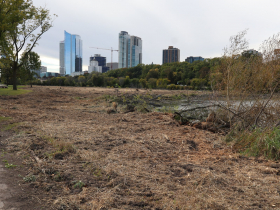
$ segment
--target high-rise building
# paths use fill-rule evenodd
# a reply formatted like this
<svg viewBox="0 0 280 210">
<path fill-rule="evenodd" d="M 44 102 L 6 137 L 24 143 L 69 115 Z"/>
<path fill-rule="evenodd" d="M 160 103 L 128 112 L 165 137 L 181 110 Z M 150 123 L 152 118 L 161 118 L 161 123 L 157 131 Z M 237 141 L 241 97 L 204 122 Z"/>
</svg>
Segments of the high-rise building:
<svg viewBox="0 0 280 210">
<path fill-rule="evenodd" d="M 131 36 L 125 31 L 121 31 L 119 34 L 119 49 L 118 60 L 119 58 L 118 68 L 124 68 L 137 66 L 137 65 L 142 63 L 142 41 L 140 37 L 135 36 Z"/>
<path fill-rule="evenodd" d="M 70 75 L 71 73 L 78 72 L 82 72 L 82 41 L 80 36 L 78 35 L 73 35 L 65 31 L 64 32 L 64 41 L 60 42 L 60 74 L 65 75 Z"/>
<path fill-rule="evenodd" d="M 41 73 L 46 72 L 47 72 L 47 67 L 43 66 L 41 66 L 40 71 Z"/>
<path fill-rule="evenodd" d="M 65 64 L 64 57 L 65 59 L 64 53 L 65 55 L 64 50 L 64 41 L 61 41 L 60 44 L 59 48 L 60 60 L 60 71 L 59 71 L 61 76 L 64 76 L 65 74 Z"/>
<path fill-rule="evenodd" d="M 106 66 L 106 57 L 104 57 L 99 54 L 95 54 L 93 58 L 93 56 L 90 57 L 89 63 L 91 63 L 91 61 L 96 61 L 98 62 L 98 66 L 101 66 L 102 68 L 102 72 L 100 73 L 104 73 L 108 71 L 109 69 L 110 68 Z"/>
<path fill-rule="evenodd" d="M 173 46 L 169 46 L 168 49 L 164 49 L 163 52 L 163 62 L 162 62 L 163 64 L 167 63 L 178 62 L 180 61 L 180 50 L 177 48 L 173 48 Z"/>
<path fill-rule="evenodd" d="M 191 56 L 189 58 L 188 56 L 185 60 L 186 62 L 193 63 L 195 61 L 202 61 L 205 59 L 200 56 L 195 57 Z"/>
<path fill-rule="evenodd" d="M 112 62 L 106 64 L 106 66 L 109 67 L 109 70 L 113 70 L 118 69 L 118 62 L 113 62 L 111 63 Z"/>
</svg>

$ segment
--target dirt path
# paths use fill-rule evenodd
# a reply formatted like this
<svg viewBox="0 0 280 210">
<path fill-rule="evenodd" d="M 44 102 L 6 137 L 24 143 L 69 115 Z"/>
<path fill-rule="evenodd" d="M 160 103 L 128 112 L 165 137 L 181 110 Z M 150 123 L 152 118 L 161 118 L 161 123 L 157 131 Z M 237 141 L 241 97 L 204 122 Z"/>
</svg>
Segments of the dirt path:
<svg viewBox="0 0 280 210">
<path fill-rule="evenodd" d="M 12 205 L 11 201 L 13 190 L 10 188 L 9 188 L 5 181 L 7 176 L 7 172 L 6 174 L 4 166 L 0 164 L 0 210 L 16 210 L 16 208 L 13 208 L 13 203 Z"/>
<path fill-rule="evenodd" d="M 3 173 L 4 169 L 2 165 L 0 165 L 0 210 L 4 209 L 4 202 L 8 195 L 8 197 L 10 196 L 8 190 L 7 192 L 7 188 L 8 188 L 6 184 L 3 183 L 4 177 Z"/>
</svg>

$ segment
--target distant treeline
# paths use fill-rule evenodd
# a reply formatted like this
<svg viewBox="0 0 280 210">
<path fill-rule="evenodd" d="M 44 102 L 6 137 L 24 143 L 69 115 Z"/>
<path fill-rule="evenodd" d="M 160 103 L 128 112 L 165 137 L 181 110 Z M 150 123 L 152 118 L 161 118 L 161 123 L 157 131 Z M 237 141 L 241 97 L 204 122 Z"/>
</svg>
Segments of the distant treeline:
<svg viewBox="0 0 280 210">
<path fill-rule="evenodd" d="M 177 62 L 160 65 L 152 64 L 148 65 L 140 64 L 135 67 L 112 70 L 102 74 L 94 72 L 92 73 L 73 77 L 69 76 L 63 77 L 55 77 L 49 78 L 41 83 L 39 80 L 33 82 L 33 84 L 43 85 L 64 86 L 84 86 L 95 87 L 93 86 L 102 87 L 131 87 L 140 88 L 183 89 L 208 89 L 210 86 L 209 77 L 211 70 L 215 68 L 220 62 L 220 58 L 214 58 L 212 59 L 207 59 L 203 61 L 197 61 L 192 63 L 184 62 Z"/>
</svg>

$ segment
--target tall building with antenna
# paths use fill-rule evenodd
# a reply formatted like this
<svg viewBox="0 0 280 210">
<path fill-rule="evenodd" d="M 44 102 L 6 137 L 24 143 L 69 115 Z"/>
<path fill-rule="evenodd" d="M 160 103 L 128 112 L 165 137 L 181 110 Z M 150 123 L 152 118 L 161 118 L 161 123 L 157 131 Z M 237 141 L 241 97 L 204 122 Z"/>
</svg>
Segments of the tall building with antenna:
<svg viewBox="0 0 280 210">
<path fill-rule="evenodd" d="M 118 64 L 118 68 L 127 68 L 137 66 L 137 65 L 142 63 L 142 39 L 139 37 L 135 36 L 131 36 L 125 31 L 121 31 L 119 34 L 119 44 L 118 59 L 119 63 Z"/>
<path fill-rule="evenodd" d="M 83 62 L 82 55 L 82 41 L 80 36 L 78 35 L 73 35 L 65 31 L 64 32 L 64 41 L 60 41 L 60 74 L 65 75 L 70 75 L 71 73 L 78 72 L 82 72 L 82 60 Z"/>
</svg>

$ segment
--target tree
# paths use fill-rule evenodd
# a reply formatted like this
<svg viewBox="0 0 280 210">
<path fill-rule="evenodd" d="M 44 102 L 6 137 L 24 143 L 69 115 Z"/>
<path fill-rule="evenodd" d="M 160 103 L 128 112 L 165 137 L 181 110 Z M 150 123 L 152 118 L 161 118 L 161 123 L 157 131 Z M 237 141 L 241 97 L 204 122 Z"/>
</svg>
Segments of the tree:
<svg viewBox="0 0 280 210">
<path fill-rule="evenodd" d="M 37 53 L 33 52 L 30 52 L 26 57 L 24 53 L 22 56 L 20 62 L 21 66 L 20 68 L 19 75 L 22 81 L 26 81 L 31 80 L 31 82 L 30 84 L 32 88 L 32 81 L 35 74 L 36 76 L 35 70 L 39 70 L 41 66 L 41 62 L 40 57 Z M 38 77 L 41 75 L 37 75 Z"/>
<path fill-rule="evenodd" d="M 7 85 L 11 84 L 12 78 L 12 61 L 3 57 L 0 60 L 0 66 L 1 78 L 1 82 L 6 83 L 6 85 Z"/>
<path fill-rule="evenodd" d="M 84 87 L 82 86 L 86 86 L 86 80 L 85 76 L 80 75 L 78 78 L 78 82 L 79 86 Z"/>
<path fill-rule="evenodd" d="M 2 0 L 0 8 L 0 49 L 1 53 L 7 60 L 11 60 L 13 85 L 13 90 L 17 90 L 17 78 L 19 75 L 19 70 L 23 64 L 20 61 L 20 55 L 23 54 L 22 60 L 30 54 L 32 50 L 36 45 L 38 41 L 44 33 L 48 31 L 52 26 L 52 19 L 49 13 L 49 10 L 40 7 L 38 8 L 34 7 L 31 0 Z"/>
</svg>

